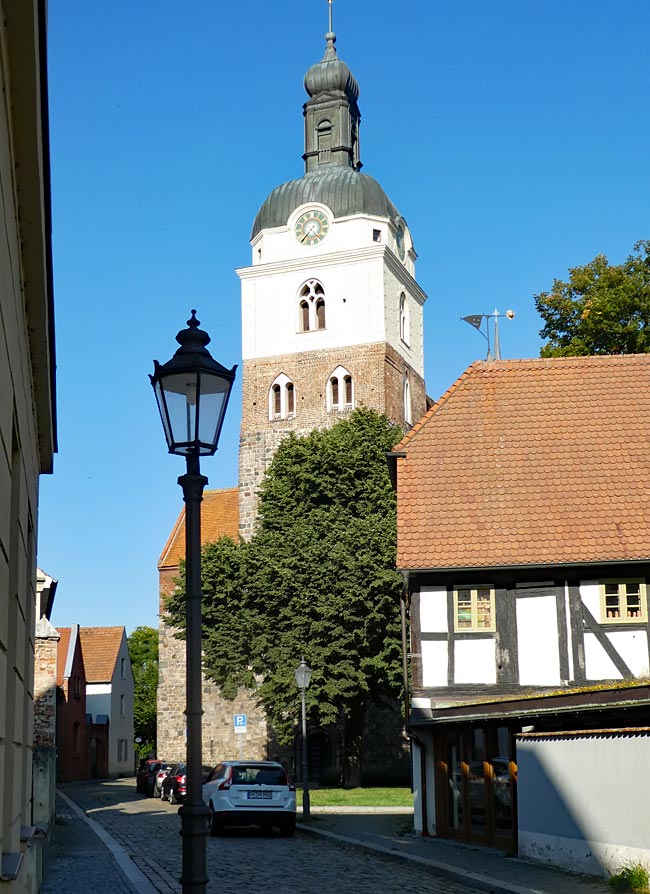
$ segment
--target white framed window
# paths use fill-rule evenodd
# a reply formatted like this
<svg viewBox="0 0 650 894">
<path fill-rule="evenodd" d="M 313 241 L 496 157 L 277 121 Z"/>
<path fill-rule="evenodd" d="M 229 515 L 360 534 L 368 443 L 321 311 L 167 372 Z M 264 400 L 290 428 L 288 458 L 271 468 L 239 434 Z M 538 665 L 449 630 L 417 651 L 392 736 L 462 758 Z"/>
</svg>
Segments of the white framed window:
<svg viewBox="0 0 650 894">
<path fill-rule="evenodd" d="M 295 415 L 295 386 L 285 374 L 280 374 L 272 384 L 269 393 L 269 420 L 293 418 Z"/>
<path fill-rule="evenodd" d="M 325 291 L 322 283 L 315 279 L 311 279 L 302 285 L 299 291 L 299 299 L 298 330 L 302 332 L 321 330 L 326 328 L 325 315 Z"/>
<path fill-rule="evenodd" d="M 454 628 L 456 632 L 489 632 L 495 630 L 495 597 L 494 590 L 491 586 L 474 587 L 459 587 L 454 589 Z"/>
<path fill-rule="evenodd" d="M 337 412 L 351 410 L 354 406 L 354 385 L 353 378 L 346 368 L 339 366 L 333 371 L 328 380 L 327 393 L 327 408 L 329 412 Z"/>
<path fill-rule="evenodd" d="M 646 623 L 648 617 L 646 584 L 644 579 L 628 579 L 624 580 L 607 580 L 599 582 L 601 606 L 601 623 Z"/>
<path fill-rule="evenodd" d="M 410 317 L 408 300 L 406 294 L 402 292 L 399 299 L 399 317 L 400 339 L 405 345 L 410 346 Z"/>
<path fill-rule="evenodd" d="M 412 414 L 412 404 L 410 384 L 408 373 L 406 371 L 404 375 L 403 386 L 404 418 L 407 424 L 412 425 L 413 421 Z"/>
</svg>

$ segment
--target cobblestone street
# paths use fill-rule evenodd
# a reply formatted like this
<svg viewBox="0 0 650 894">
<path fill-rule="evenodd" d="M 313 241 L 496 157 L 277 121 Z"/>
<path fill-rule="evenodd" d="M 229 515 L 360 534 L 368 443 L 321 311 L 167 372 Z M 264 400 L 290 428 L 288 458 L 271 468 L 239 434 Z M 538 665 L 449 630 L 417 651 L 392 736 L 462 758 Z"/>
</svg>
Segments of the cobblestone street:
<svg viewBox="0 0 650 894">
<path fill-rule="evenodd" d="M 209 881 L 208 891 L 217 894 L 281 894 L 298 890 L 303 894 L 374 894 L 386 892 L 403 894 L 406 889 L 423 888 L 431 894 L 477 894 L 478 890 L 438 876 L 427 867 L 411 866 L 352 847 L 342 847 L 320 838 L 298 831 L 294 839 L 285 839 L 276 834 L 268 838 L 255 830 L 230 831 L 222 838 L 208 838 L 207 850 Z M 146 798 L 136 793 L 134 780 L 118 780 L 65 787 L 66 794 L 121 845 L 144 874 L 161 894 L 176 894 L 181 891 L 179 881 L 181 857 L 180 820 L 175 807 L 158 799 Z M 93 891 L 91 882 L 86 890 Z"/>
</svg>

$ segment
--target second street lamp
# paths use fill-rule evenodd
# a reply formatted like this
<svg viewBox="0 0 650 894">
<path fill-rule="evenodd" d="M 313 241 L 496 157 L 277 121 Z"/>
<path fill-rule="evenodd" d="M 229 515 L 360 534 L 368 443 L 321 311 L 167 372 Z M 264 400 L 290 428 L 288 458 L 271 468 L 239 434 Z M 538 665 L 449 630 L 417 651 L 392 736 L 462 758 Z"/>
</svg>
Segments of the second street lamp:
<svg viewBox="0 0 650 894">
<path fill-rule="evenodd" d="M 302 721 L 302 771 L 303 793 L 302 816 L 304 820 L 310 820 L 310 804 L 307 739 L 306 704 L 305 694 L 308 687 L 309 687 L 312 671 L 305 662 L 304 657 L 301 657 L 301 662 L 295 672 L 296 683 L 301 693 Z"/>
<path fill-rule="evenodd" d="M 201 599 L 201 519 L 200 506 L 207 478 L 201 475 L 199 457 L 213 455 L 216 450 L 237 366 L 228 370 L 212 358 L 206 346 L 210 341 L 209 335 L 201 329 L 193 309 L 187 328 L 175 336 L 180 346 L 170 361 L 162 365 L 154 360 L 154 373 L 150 378 L 156 397 L 168 446 L 169 452 L 186 457 L 186 474 L 178 478 L 186 506 L 186 697 L 187 739 L 187 795 L 181 808 L 182 864 L 182 894 L 205 894 L 207 883 L 206 855 L 209 809 L 203 802 L 202 788 Z"/>
</svg>

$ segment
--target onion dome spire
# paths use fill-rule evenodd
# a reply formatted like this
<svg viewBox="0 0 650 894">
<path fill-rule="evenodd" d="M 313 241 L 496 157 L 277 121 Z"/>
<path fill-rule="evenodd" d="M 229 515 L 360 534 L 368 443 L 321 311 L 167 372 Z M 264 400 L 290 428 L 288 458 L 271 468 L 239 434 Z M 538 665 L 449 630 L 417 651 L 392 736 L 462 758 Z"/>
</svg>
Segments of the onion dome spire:
<svg viewBox="0 0 650 894">
<path fill-rule="evenodd" d="M 347 166 L 359 171 L 362 165 L 359 158 L 359 135 L 360 114 L 358 106 L 359 86 L 346 63 L 339 59 L 336 49 L 336 35 L 331 30 L 325 35 L 326 47 L 322 60 L 310 67 L 305 76 L 304 86 L 310 98 L 304 105 L 305 127 L 305 152 L 303 156 L 307 172 L 315 172 L 337 166 Z"/>
</svg>

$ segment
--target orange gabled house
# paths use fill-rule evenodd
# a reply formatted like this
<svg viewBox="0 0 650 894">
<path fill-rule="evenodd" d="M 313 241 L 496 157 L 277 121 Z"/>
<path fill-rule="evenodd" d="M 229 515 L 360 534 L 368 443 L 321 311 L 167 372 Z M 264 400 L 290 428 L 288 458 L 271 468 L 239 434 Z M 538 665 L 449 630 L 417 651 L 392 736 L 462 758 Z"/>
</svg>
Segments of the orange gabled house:
<svg viewBox="0 0 650 894">
<path fill-rule="evenodd" d="M 629 812 L 639 800 L 636 777 L 616 772 L 586 778 L 612 741 L 619 767 L 634 765 L 642 742 L 650 746 L 650 635 L 648 592 L 650 577 L 650 354 L 475 362 L 396 446 L 389 459 L 397 494 L 397 565 L 405 579 L 404 606 L 409 625 L 407 655 L 410 666 L 410 729 L 416 786 L 416 828 L 426 834 L 510 848 L 535 859 L 552 859 L 569 868 L 601 873 L 613 862 L 639 858 L 637 842 L 602 824 L 620 808 L 627 819 L 619 825 L 634 828 L 646 843 L 650 838 L 647 810 L 630 822 Z M 558 793 L 550 778 L 562 778 L 568 790 Z"/>
</svg>

